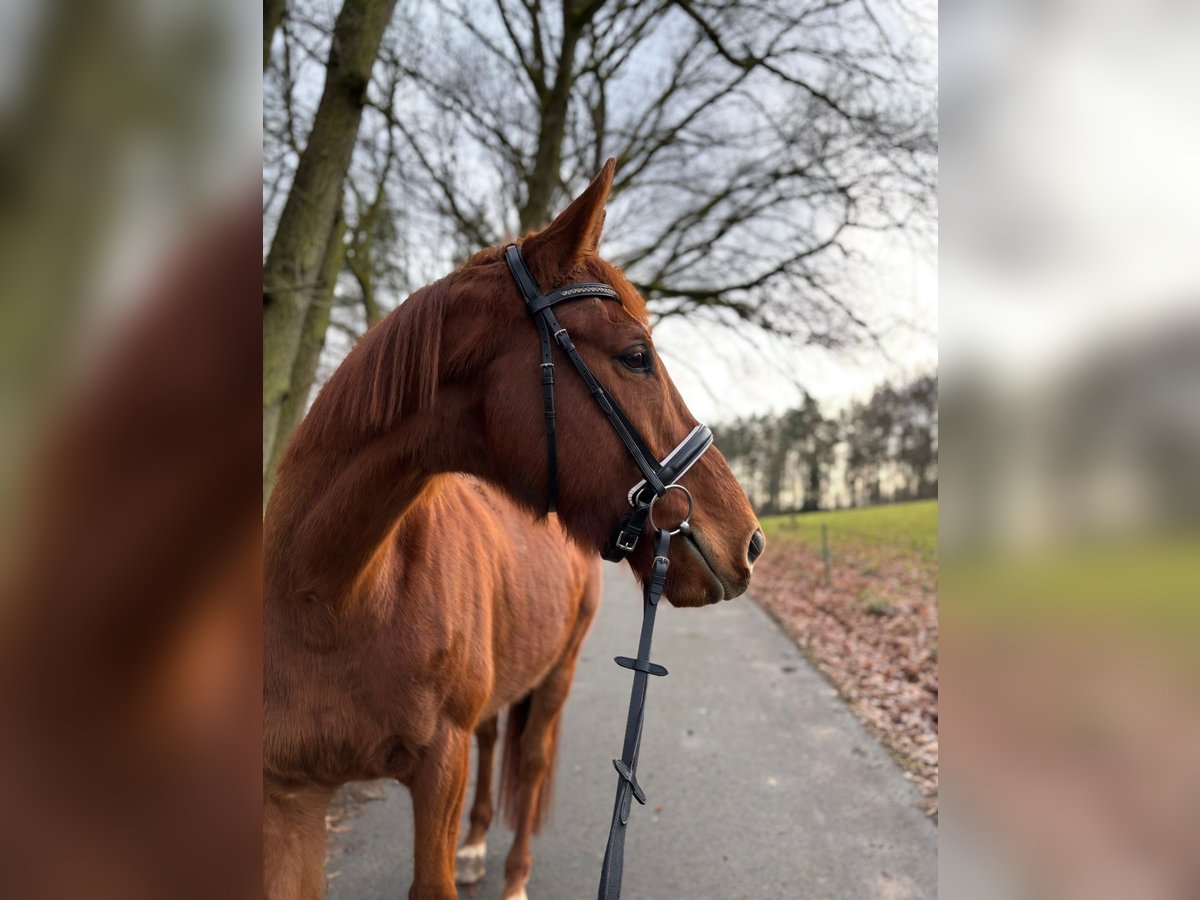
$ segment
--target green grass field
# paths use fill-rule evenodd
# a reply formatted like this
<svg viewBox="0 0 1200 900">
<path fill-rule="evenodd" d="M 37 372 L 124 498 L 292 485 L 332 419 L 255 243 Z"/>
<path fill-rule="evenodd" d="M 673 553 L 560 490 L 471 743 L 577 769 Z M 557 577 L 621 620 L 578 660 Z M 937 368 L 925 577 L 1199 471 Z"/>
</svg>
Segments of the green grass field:
<svg viewBox="0 0 1200 900">
<path fill-rule="evenodd" d="M 1192 532 L 1141 535 L 1117 541 L 1057 546 L 1035 551 L 979 554 L 965 559 L 946 559 L 939 575 L 949 607 L 1016 620 L 1065 618 L 1076 621 L 1116 621 L 1170 627 L 1200 618 L 1200 593 L 1196 588 L 1200 565 L 1200 534 Z M 770 551 L 771 542 L 796 541 L 820 553 L 822 525 L 827 526 L 831 553 L 835 561 L 844 548 L 877 550 L 891 557 L 915 556 L 928 565 L 938 563 L 938 501 L 919 501 L 863 508 L 767 517 L 761 520 Z"/>
<path fill-rule="evenodd" d="M 1067 545 L 1020 553 L 978 555 L 967 559 L 948 558 L 941 572 L 942 596 L 950 613 L 965 612 L 1007 622 L 1111 625 L 1146 627 L 1187 639 L 1189 647 L 1195 647 L 1191 638 L 1200 615 L 1200 534 L 1184 532 L 1130 536 L 1124 539 Z"/>
<path fill-rule="evenodd" d="M 822 537 L 822 526 L 827 526 L 830 546 L 834 553 L 839 545 L 869 546 L 904 554 L 915 553 L 928 563 L 937 559 L 938 505 L 936 499 L 853 509 L 826 511 L 767 517 L 761 523 L 769 544 L 772 540 L 799 541 L 820 550 Z"/>
</svg>

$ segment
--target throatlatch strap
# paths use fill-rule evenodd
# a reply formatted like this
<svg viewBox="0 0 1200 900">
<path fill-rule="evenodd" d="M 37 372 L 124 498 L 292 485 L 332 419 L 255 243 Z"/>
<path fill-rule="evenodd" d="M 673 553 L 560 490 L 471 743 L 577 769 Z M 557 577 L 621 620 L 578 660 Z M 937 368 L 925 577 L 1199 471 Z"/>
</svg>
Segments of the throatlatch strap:
<svg viewBox="0 0 1200 900">
<path fill-rule="evenodd" d="M 649 515 L 649 500 L 639 497 L 633 510 L 620 520 L 615 536 L 611 536 L 601 552 L 603 558 L 612 562 L 619 562 L 635 549 Z"/>
<path fill-rule="evenodd" d="M 654 557 L 651 576 L 645 586 L 642 625 L 637 658 L 617 657 L 616 663 L 635 672 L 621 758 L 613 761 L 619 776 L 610 833 L 603 861 L 598 900 L 617 900 L 620 895 L 625 835 L 633 799 L 644 805 L 647 797 L 635 778 L 644 718 L 646 690 L 650 674 L 667 675 L 666 669 L 649 661 L 656 610 L 661 597 L 669 564 L 668 556 L 670 535 L 666 529 L 659 529 L 655 534 Z"/>
</svg>

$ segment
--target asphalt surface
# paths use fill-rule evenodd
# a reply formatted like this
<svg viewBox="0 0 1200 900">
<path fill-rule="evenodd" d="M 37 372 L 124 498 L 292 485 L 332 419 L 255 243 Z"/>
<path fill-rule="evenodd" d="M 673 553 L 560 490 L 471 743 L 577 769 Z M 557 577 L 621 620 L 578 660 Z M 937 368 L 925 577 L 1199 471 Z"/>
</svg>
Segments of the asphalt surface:
<svg viewBox="0 0 1200 900">
<path fill-rule="evenodd" d="M 779 898 L 814 900 L 931 900 L 937 896 L 937 829 L 918 808 L 919 794 L 784 633 L 753 603 L 745 598 L 702 609 L 663 608 L 658 615 L 653 656 L 671 675 L 651 680 L 638 776 L 649 805 L 634 808 L 627 834 L 624 900 Z M 606 565 L 604 600 L 586 644 L 565 712 L 553 818 L 533 845 L 533 872 L 527 889 L 531 900 L 571 900 L 595 897 L 617 779 L 610 760 L 620 752 L 632 673 L 611 662 L 615 655 L 635 655 L 640 619 L 640 591 L 626 567 Z M 382 782 L 331 837 L 329 896 L 334 900 L 407 897 L 412 871 L 412 809 L 404 787 Z M 500 898 L 511 833 L 498 820 L 489 834 L 486 877 L 479 885 L 459 890 L 462 897 Z"/>
</svg>

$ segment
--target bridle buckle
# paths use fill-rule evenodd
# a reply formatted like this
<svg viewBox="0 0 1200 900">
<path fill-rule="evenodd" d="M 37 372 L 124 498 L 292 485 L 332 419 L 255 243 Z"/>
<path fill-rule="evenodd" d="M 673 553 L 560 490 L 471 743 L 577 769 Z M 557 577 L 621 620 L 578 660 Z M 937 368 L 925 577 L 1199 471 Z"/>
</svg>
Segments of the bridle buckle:
<svg viewBox="0 0 1200 900">
<path fill-rule="evenodd" d="M 615 540 L 615 544 L 616 548 L 626 553 L 632 552 L 636 547 L 639 536 L 639 533 L 630 533 L 622 529 Z"/>
</svg>

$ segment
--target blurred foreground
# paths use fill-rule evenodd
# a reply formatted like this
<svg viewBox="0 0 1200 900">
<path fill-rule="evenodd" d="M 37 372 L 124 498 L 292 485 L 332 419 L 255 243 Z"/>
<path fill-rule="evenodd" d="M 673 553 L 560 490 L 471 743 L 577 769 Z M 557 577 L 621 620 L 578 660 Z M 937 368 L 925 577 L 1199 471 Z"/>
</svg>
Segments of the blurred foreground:
<svg viewBox="0 0 1200 900">
<path fill-rule="evenodd" d="M 1014 6 L 987 2 L 944 10 L 942 65 L 947 160 L 943 170 L 941 630 L 943 835 L 954 832 L 942 857 L 942 897 L 1180 898 L 1200 896 L 1200 678 L 1194 644 L 1200 609 L 1200 183 L 1194 161 L 1200 157 L 1199 16 L 1194 6 L 1136 4 Z"/>
<path fill-rule="evenodd" d="M 223 2 L 5 3 L 0 40 L 0 510 L 0 895 L 17 898 L 241 897 L 260 893 L 259 433 L 261 229 L 259 191 L 258 9 Z"/>
</svg>

